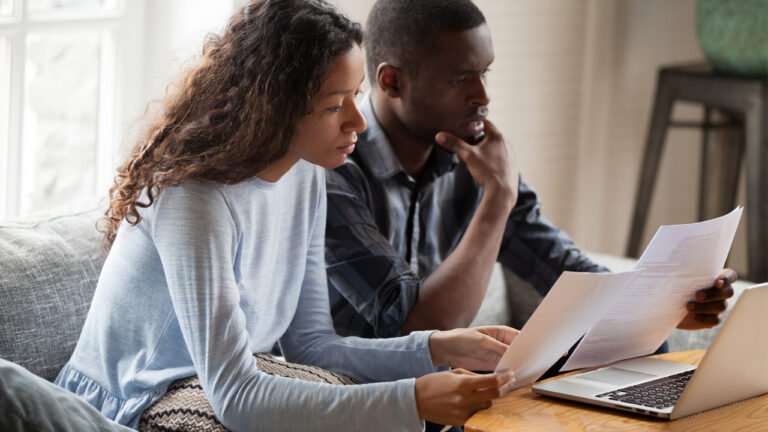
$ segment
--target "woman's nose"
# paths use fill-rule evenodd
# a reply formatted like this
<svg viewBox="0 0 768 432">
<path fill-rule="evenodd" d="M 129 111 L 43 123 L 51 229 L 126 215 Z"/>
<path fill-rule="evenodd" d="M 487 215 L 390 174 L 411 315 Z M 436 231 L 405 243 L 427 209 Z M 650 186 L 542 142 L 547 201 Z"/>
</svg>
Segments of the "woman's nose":
<svg viewBox="0 0 768 432">
<path fill-rule="evenodd" d="M 354 104 L 352 110 L 351 116 L 349 120 L 345 123 L 346 131 L 363 132 L 367 127 L 367 123 L 363 115 L 356 104 Z"/>
</svg>

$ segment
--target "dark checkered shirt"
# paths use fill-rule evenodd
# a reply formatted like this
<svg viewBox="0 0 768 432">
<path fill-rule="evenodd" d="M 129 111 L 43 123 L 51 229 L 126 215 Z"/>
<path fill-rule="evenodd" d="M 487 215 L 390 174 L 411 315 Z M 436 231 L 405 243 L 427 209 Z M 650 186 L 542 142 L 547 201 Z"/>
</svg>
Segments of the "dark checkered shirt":
<svg viewBox="0 0 768 432">
<path fill-rule="evenodd" d="M 328 209 L 326 239 L 326 262 L 332 315 L 337 332 L 343 336 L 392 337 L 401 335 L 400 328 L 416 301 L 422 281 L 434 271 L 459 243 L 480 201 L 483 192 L 457 157 L 436 146 L 418 181 L 405 173 L 373 113 L 370 97 L 365 97 L 361 109 L 368 123 L 368 129 L 359 136 L 356 149 L 341 167 L 327 172 Z M 544 295 L 563 271 L 606 271 L 582 254 L 569 237 L 542 216 L 537 195 L 528 185 L 520 181 L 518 201 L 509 216 L 497 260 Z"/>
</svg>

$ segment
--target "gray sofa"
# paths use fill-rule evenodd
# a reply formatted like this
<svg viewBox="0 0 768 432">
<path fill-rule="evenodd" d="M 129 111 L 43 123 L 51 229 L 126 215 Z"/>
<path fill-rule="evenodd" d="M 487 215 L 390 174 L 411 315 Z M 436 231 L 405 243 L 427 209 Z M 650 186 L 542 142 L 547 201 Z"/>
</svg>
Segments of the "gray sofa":
<svg viewBox="0 0 768 432">
<path fill-rule="evenodd" d="M 101 235 L 96 228 L 96 223 L 103 213 L 103 207 L 93 206 L 87 210 L 61 212 L 55 215 L 9 222 L 0 222 L 0 357 L 22 366 L 36 375 L 51 382 L 73 351 L 84 321 L 105 255 L 100 247 Z M 519 326 L 535 308 L 539 299 L 535 292 L 518 281 L 507 289 L 500 268 L 497 267 L 484 303 L 474 325 L 512 323 Z M 670 340 L 671 350 L 704 349 L 708 347 L 719 328 L 694 332 L 675 331 Z M 631 269 L 634 261 L 603 255 L 592 255 L 594 260 L 616 271 Z M 742 290 L 746 283 L 738 282 L 737 291 Z M 517 301 L 509 302 L 510 297 Z"/>
<path fill-rule="evenodd" d="M 128 432 L 132 429 L 114 423 L 84 401 L 51 383 L 70 356 L 78 339 L 105 256 L 100 249 L 100 235 L 94 226 L 102 211 L 93 206 L 91 210 L 59 213 L 53 216 L 34 218 L 13 222 L 0 222 L 0 431 L 85 431 Z"/>
<path fill-rule="evenodd" d="M 103 213 L 101 209 L 94 207 L 84 211 L 62 212 L 56 215 L 9 222 L 0 222 L 0 315 L 0 357 L 20 365 L 50 382 L 54 379 L 73 351 L 85 319 L 105 255 L 100 247 L 101 235 L 96 228 L 96 223 Z"/>
</svg>

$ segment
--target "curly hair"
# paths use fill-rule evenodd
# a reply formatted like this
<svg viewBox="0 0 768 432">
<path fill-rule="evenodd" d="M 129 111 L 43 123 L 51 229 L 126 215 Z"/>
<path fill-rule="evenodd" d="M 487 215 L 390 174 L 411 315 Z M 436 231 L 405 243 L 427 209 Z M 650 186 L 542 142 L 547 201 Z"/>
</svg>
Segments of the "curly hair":
<svg viewBox="0 0 768 432">
<path fill-rule="evenodd" d="M 109 249 L 123 220 L 134 226 L 142 219 L 138 209 L 149 207 L 164 187 L 177 185 L 188 179 L 202 179 L 231 184 L 249 179 L 286 154 L 299 120 L 311 110 L 310 100 L 320 89 L 336 58 L 362 42 L 362 28 L 322 0 L 252 0 L 231 18 L 222 35 L 209 35 L 204 46 L 200 63 L 186 72 L 176 86 L 161 102 L 161 112 L 152 122 L 127 159 L 119 168 L 109 195 L 110 202 L 100 229 L 105 237 L 105 247 Z"/>
</svg>

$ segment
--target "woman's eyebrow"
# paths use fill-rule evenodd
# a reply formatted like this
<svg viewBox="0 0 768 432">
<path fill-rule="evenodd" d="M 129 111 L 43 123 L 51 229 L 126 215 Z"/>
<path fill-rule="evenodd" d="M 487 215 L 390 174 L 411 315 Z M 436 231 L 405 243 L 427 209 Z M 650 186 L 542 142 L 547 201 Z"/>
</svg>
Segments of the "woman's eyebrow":
<svg viewBox="0 0 768 432">
<path fill-rule="evenodd" d="M 356 90 L 348 89 L 343 89 L 345 90 L 340 90 L 332 91 L 322 95 L 321 97 L 327 97 L 341 95 L 347 94 Z"/>
<path fill-rule="evenodd" d="M 351 92 L 353 93 L 357 91 L 357 89 L 344 89 L 340 90 L 337 90 L 326 93 L 321 95 L 322 98 L 333 96 L 342 95 L 347 94 Z M 364 81 L 366 77 L 364 76 L 360 83 L 361 85 Z"/>
</svg>

